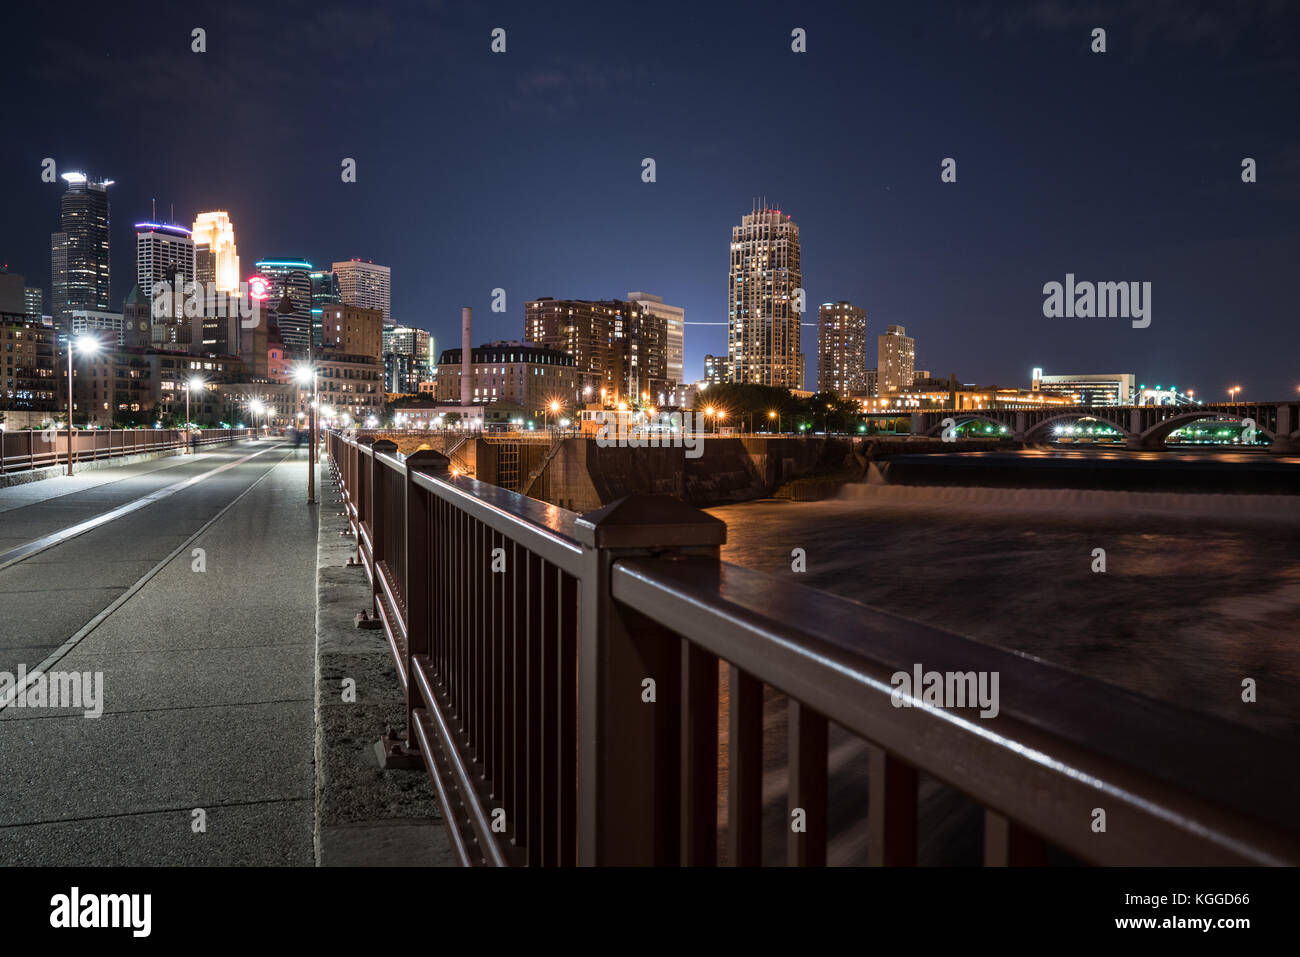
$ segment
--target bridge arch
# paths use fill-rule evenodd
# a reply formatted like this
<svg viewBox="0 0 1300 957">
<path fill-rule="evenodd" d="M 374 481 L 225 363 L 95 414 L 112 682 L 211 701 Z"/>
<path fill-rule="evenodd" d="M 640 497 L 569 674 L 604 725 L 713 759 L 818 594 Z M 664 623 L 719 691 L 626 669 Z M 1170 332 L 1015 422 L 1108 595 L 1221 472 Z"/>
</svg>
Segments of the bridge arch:
<svg viewBox="0 0 1300 957">
<path fill-rule="evenodd" d="M 942 418 L 952 418 L 958 428 L 972 422 L 981 422 L 996 426 L 999 430 L 1004 427 L 1010 432 L 1014 430 L 1014 420 L 1008 421 L 1004 418 L 999 418 L 976 412 L 956 412 Z M 941 418 L 938 423 L 932 426 L 925 432 L 925 436 L 940 436 L 943 432 L 945 427 Z"/>
<path fill-rule="evenodd" d="M 1126 423 L 1122 422 L 1122 416 L 1117 416 L 1114 420 L 1102 414 L 1095 414 L 1091 412 L 1084 413 L 1074 410 L 1045 418 L 1036 422 L 1025 430 L 1024 441 L 1042 441 L 1051 431 L 1054 425 L 1066 421 L 1075 422 L 1083 420 L 1097 421 L 1113 427 L 1125 437 L 1129 437 L 1131 433 Z M 1097 412 L 1103 412 L 1100 407 Z"/>
<path fill-rule="evenodd" d="M 1181 428 L 1194 422 L 1206 420 L 1233 419 L 1239 422 L 1248 417 L 1213 410 L 1189 411 L 1163 420 L 1136 436 L 1144 446 L 1153 447 L 1163 444 L 1169 435 Z M 1256 431 L 1272 440 L 1276 439 L 1275 431 L 1257 424 Z"/>
</svg>

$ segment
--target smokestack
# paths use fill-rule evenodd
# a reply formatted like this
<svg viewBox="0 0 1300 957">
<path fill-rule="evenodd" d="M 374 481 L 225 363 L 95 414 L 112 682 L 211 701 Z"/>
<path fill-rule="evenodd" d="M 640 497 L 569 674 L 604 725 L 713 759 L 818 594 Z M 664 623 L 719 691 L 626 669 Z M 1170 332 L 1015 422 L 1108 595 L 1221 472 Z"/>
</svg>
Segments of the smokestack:
<svg viewBox="0 0 1300 957">
<path fill-rule="evenodd" d="M 467 410 L 471 403 L 472 368 L 471 357 L 472 353 L 471 342 L 471 322 L 472 308 L 463 306 L 462 313 L 462 366 L 461 389 L 461 406 L 463 410 Z"/>
</svg>

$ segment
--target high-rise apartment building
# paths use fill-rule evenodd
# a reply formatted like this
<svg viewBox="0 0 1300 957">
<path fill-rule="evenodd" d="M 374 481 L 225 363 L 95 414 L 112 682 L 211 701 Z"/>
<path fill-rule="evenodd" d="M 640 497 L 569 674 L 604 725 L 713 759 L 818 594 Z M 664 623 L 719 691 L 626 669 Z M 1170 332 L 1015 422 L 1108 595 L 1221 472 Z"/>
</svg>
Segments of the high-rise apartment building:
<svg viewBox="0 0 1300 957">
<path fill-rule="evenodd" d="M 661 402 L 660 396 L 671 391 L 667 368 L 667 322 L 665 317 L 648 312 L 637 303 L 619 300 L 561 300 L 546 297 L 525 303 L 525 339 L 565 353 L 574 357 L 578 395 L 583 401 L 628 402 Z"/>
<path fill-rule="evenodd" d="M 393 323 L 391 313 L 391 271 L 389 267 L 358 259 L 333 263 L 332 270 L 337 275 L 342 303 L 381 310 L 384 324 Z"/>
<path fill-rule="evenodd" d="M 674 386 L 684 383 L 684 308 L 664 304 L 661 297 L 645 292 L 629 292 L 627 298 L 641 307 L 644 312 L 663 320 L 665 324 L 666 342 L 666 376 Z"/>
<path fill-rule="evenodd" d="M 68 185 L 61 198 L 61 230 L 51 234 L 52 314 L 57 326 L 66 327 L 68 313 L 73 309 L 110 310 L 111 298 L 110 206 L 107 189 L 114 181 L 93 179 L 81 172 L 67 172 L 62 177 Z"/>
<path fill-rule="evenodd" d="M 186 284 L 195 281 L 195 246 L 189 230 L 177 225 L 144 222 L 135 224 L 136 232 L 137 285 L 152 299 L 156 283 L 165 283 L 170 291 L 171 301 L 168 319 L 179 320 L 184 318 L 184 303 L 187 295 Z M 155 314 L 155 320 L 164 318 Z"/>
<path fill-rule="evenodd" d="M 801 317 L 798 299 L 802 284 L 799 229 L 790 216 L 765 205 L 742 217 L 742 223 L 732 228 L 728 298 L 728 357 L 735 382 L 762 384 L 794 389 L 802 387 L 804 362 L 801 350 Z"/>
<path fill-rule="evenodd" d="M 846 301 L 824 303 L 819 307 L 818 369 L 818 392 L 835 392 L 841 396 L 865 396 L 867 392 L 866 363 L 867 338 L 865 310 Z"/>
<path fill-rule="evenodd" d="M 199 213 L 193 224 L 192 237 L 195 246 L 196 278 L 199 282 L 215 284 L 216 291 L 229 293 L 237 291 L 241 280 L 238 255 L 236 249 L 233 225 L 227 212 L 223 210 Z"/>
<path fill-rule="evenodd" d="M 731 372 L 730 363 L 727 358 L 706 354 L 704 361 L 705 376 L 703 380 L 707 386 L 711 386 L 731 382 Z"/>
<path fill-rule="evenodd" d="M 268 281 L 267 304 L 269 314 L 276 318 L 286 347 L 295 352 L 305 356 L 308 351 L 313 331 L 313 286 L 311 275 L 314 270 L 312 263 L 303 259 L 265 259 L 255 263 L 257 274 Z M 291 313 L 280 313 L 276 311 L 286 292 L 293 307 Z"/>
<path fill-rule="evenodd" d="M 900 325 L 888 325 L 884 335 L 878 336 L 878 395 L 883 396 L 910 388 L 914 380 L 915 340 L 907 336 L 904 327 Z"/>
</svg>

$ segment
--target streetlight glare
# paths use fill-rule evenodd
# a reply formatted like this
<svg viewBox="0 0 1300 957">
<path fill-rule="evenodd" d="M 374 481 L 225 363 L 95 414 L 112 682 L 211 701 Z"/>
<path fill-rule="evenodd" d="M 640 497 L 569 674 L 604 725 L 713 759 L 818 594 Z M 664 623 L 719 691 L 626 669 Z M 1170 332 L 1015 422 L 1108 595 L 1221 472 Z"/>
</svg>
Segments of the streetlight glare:
<svg viewBox="0 0 1300 957">
<path fill-rule="evenodd" d="M 194 377 L 189 380 L 189 386 L 191 390 L 197 390 L 203 387 L 204 381 L 200 378 Z"/>
<path fill-rule="evenodd" d="M 97 337 L 88 334 L 84 334 L 77 337 L 75 341 L 76 349 L 84 353 L 91 353 L 99 351 L 100 347 L 100 343 Z"/>
</svg>

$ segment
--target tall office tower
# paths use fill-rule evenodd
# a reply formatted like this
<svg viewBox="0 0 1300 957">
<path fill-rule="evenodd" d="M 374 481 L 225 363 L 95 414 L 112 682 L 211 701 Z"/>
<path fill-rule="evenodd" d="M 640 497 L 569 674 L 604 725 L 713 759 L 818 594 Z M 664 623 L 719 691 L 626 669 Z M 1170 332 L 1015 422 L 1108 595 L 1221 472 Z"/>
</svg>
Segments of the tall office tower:
<svg viewBox="0 0 1300 957">
<path fill-rule="evenodd" d="M 226 293 L 237 292 L 241 277 L 232 221 L 226 211 L 212 211 L 198 214 L 193 225 L 192 236 L 196 249 L 196 279 L 203 283 L 214 283 L 217 291 Z"/>
<path fill-rule="evenodd" d="M 307 355 L 313 331 L 313 292 L 311 274 L 314 270 L 311 262 L 301 259 L 270 259 L 258 261 L 255 265 L 258 274 L 269 282 L 267 301 L 268 309 L 276 309 L 286 291 L 293 306 L 292 313 L 278 315 L 278 324 L 286 347 L 302 355 Z"/>
<path fill-rule="evenodd" d="M 885 334 L 878 336 L 878 394 L 883 397 L 890 393 L 910 388 L 914 380 L 915 340 L 907 336 L 904 327 L 899 325 L 888 325 Z"/>
<path fill-rule="evenodd" d="M 137 285 L 153 299 L 155 283 L 165 283 L 170 291 L 171 303 L 170 319 L 184 319 L 185 284 L 195 281 L 195 246 L 188 229 L 175 225 L 144 222 L 135 224 L 136 231 Z M 179 288 L 175 279 L 181 277 Z"/>
<path fill-rule="evenodd" d="M 878 377 L 878 368 L 871 368 L 866 370 L 866 397 L 874 398 L 879 396 Z"/>
<path fill-rule="evenodd" d="M 728 357 L 734 382 L 800 388 L 803 380 L 803 357 L 801 353 L 801 314 L 796 311 L 798 292 L 802 287 L 799 229 L 790 216 L 764 205 L 743 216 L 741 224 L 732 228 L 728 299 Z"/>
<path fill-rule="evenodd" d="M 384 324 L 392 324 L 391 307 L 391 271 L 389 267 L 358 259 L 353 259 L 345 262 L 336 262 L 331 266 L 338 279 L 341 300 L 344 304 L 381 309 Z"/>
<path fill-rule="evenodd" d="M 311 308 L 314 340 L 318 347 L 322 342 L 322 315 L 324 306 L 342 303 L 338 277 L 333 271 L 317 270 L 309 274 L 312 292 L 311 299 Z"/>
<path fill-rule="evenodd" d="M 867 327 L 865 311 L 844 300 L 833 303 L 823 303 L 819 310 L 818 392 L 835 392 L 841 396 L 864 396 L 867 390 L 866 369 Z"/>
<path fill-rule="evenodd" d="M 629 292 L 627 298 L 641 307 L 643 311 L 664 320 L 666 324 L 666 375 L 674 386 L 682 384 L 684 380 L 684 308 L 664 304 L 661 297 L 646 292 Z"/>
<path fill-rule="evenodd" d="M 81 172 L 67 172 L 62 177 L 68 185 L 61 199 L 61 230 L 51 234 L 52 296 L 51 307 L 56 326 L 66 327 L 68 314 L 73 309 L 109 310 L 111 298 L 110 265 L 110 204 L 106 189 L 115 181 L 92 179 Z"/>
<path fill-rule="evenodd" d="M 39 287 L 24 287 L 24 305 L 26 314 L 39 321 L 42 317 L 43 313 L 43 288 Z"/>
</svg>

